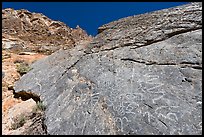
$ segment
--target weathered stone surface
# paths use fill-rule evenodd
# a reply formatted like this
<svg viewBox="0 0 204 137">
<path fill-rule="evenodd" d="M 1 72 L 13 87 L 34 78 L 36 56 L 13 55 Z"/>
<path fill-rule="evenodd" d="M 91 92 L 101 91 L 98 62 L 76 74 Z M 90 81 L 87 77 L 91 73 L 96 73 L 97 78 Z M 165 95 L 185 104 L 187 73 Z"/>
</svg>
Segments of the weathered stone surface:
<svg viewBox="0 0 204 137">
<path fill-rule="evenodd" d="M 3 72 L 2 70 L 2 80 L 4 78 L 5 74 L 4 70 Z"/>
<path fill-rule="evenodd" d="M 23 102 L 17 104 L 9 110 L 9 115 L 8 113 L 9 118 L 13 120 L 19 116 L 23 114 L 24 115 L 26 115 L 32 112 L 32 110 L 36 104 L 36 102 L 31 99 L 27 100 Z M 20 106 L 25 106 L 23 107 Z"/>
<path fill-rule="evenodd" d="M 192 3 L 186 5 L 145 14 L 126 18 L 110 23 L 99 28 L 100 32 L 88 46 L 82 44 L 77 46 L 70 50 L 61 50 L 33 64 L 33 69 L 19 80 L 14 87 L 16 92 L 29 91 L 39 95 L 41 99 L 46 106 L 45 116 L 45 122 L 48 134 L 151 134 L 202 134 L 202 48 L 202 8 L 201 3 Z"/>
<path fill-rule="evenodd" d="M 90 36 L 82 29 L 79 26 L 75 29 L 69 27 L 65 24 L 59 21 L 55 21 L 50 19 L 44 15 L 40 13 L 33 13 L 23 9 L 19 10 L 16 10 L 9 8 L 2 10 L 2 45 L 3 49 L 9 49 L 15 51 L 33 51 L 40 52 L 48 54 L 50 54 L 58 50 L 63 47 L 69 48 L 83 41 L 88 41 L 92 39 L 92 37 Z"/>
</svg>

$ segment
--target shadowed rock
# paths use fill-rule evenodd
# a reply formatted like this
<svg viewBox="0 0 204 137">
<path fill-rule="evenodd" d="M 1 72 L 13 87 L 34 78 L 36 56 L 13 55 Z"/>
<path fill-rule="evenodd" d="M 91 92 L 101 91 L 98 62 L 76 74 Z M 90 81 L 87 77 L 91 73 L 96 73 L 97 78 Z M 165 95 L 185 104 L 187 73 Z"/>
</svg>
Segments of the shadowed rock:
<svg viewBox="0 0 204 137">
<path fill-rule="evenodd" d="M 106 24 L 99 28 L 99 33 L 88 46 L 81 44 L 69 50 L 60 50 L 48 57 L 34 63 L 31 71 L 21 77 L 21 78 L 15 85 L 15 92 L 30 91 L 40 96 L 41 99 L 47 108 L 45 112 L 45 122 L 48 134 L 138 134 L 142 135 L 153 134 L 157 135 L 168 134 L 202 134 L 202 48 L 202 8 L 201 3 L 192 3 L 186 5 L 125 18 Z"/>
</svg>

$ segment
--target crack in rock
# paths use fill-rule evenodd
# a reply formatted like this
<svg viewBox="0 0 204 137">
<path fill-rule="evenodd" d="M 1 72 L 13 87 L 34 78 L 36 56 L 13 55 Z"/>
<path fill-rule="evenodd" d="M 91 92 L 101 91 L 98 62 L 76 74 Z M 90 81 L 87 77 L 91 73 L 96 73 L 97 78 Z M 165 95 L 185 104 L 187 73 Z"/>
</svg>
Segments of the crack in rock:
<svg viewBox="0 0 204 137">
<path fill-rule="evenodd" d="M 144 62 L 146 61 L 135 60 L 130 58 L 123 58 L 120 60 L 125 61 L 129 61 L 143 64 L 148 65 L 170 65 L 177 66 L 181 66 L 181 68 L 186 67 L 190 67 L 196 69 L 202 69 L 202 66 L 200 66 L 201 64 L 197 62 L 193 63 L 195 62 L 188 62 L 174 63 L 172 62 L 160 63 L 153 61 Z M 194 65 L 196 66 L 193 66 Z"/>
</svg>

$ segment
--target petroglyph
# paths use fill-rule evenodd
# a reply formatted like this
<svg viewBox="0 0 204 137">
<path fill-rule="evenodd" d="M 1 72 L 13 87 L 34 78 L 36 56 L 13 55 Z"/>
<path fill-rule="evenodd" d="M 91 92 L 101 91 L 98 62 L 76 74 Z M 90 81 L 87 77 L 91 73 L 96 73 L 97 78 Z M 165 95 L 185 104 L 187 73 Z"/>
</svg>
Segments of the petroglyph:
<svg viewBox="0 0 204 137">
<path fill-rule="evenodd" d="M 163 117 L 164 118 L 175 122 L 178 121 L 178 117 L 176 113 L 174 112 L 175 110 L 173 109 L 176 109 L 176 112 L 178 110 L 179 106 L 161 106 L 155 109 L 155 114 L 157 114 L 158 119 L 159 117 Z"/>
</svg>

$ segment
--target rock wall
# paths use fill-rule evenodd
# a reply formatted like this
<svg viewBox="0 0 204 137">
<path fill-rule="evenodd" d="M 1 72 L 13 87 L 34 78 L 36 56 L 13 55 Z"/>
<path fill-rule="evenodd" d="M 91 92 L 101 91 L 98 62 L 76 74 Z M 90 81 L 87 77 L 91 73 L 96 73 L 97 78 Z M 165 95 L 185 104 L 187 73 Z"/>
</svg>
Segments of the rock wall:
<svg viewBox="0 0 204 137">
<path fill-rule="evenodd" d="M 89 45 L 80 44 L 69 50 L 60 50 L 53 54 L 37 62 L 32 65 L 33 69 L 25 75 L 16 83 L 14 88 L 16 93 L 23 91 L 32 92 L 38 95 L 46 106 L 45 115 L 45 122 L 48 134 L 119 134 L 137 134 L 144 135 L 153 134 L 157 135 L 196 134 L 202 134 L 202 3 L 191 3 L 189 4 L 149 13 L 124 18 L 99 27 L 99 33 Z"/>
</svg>

